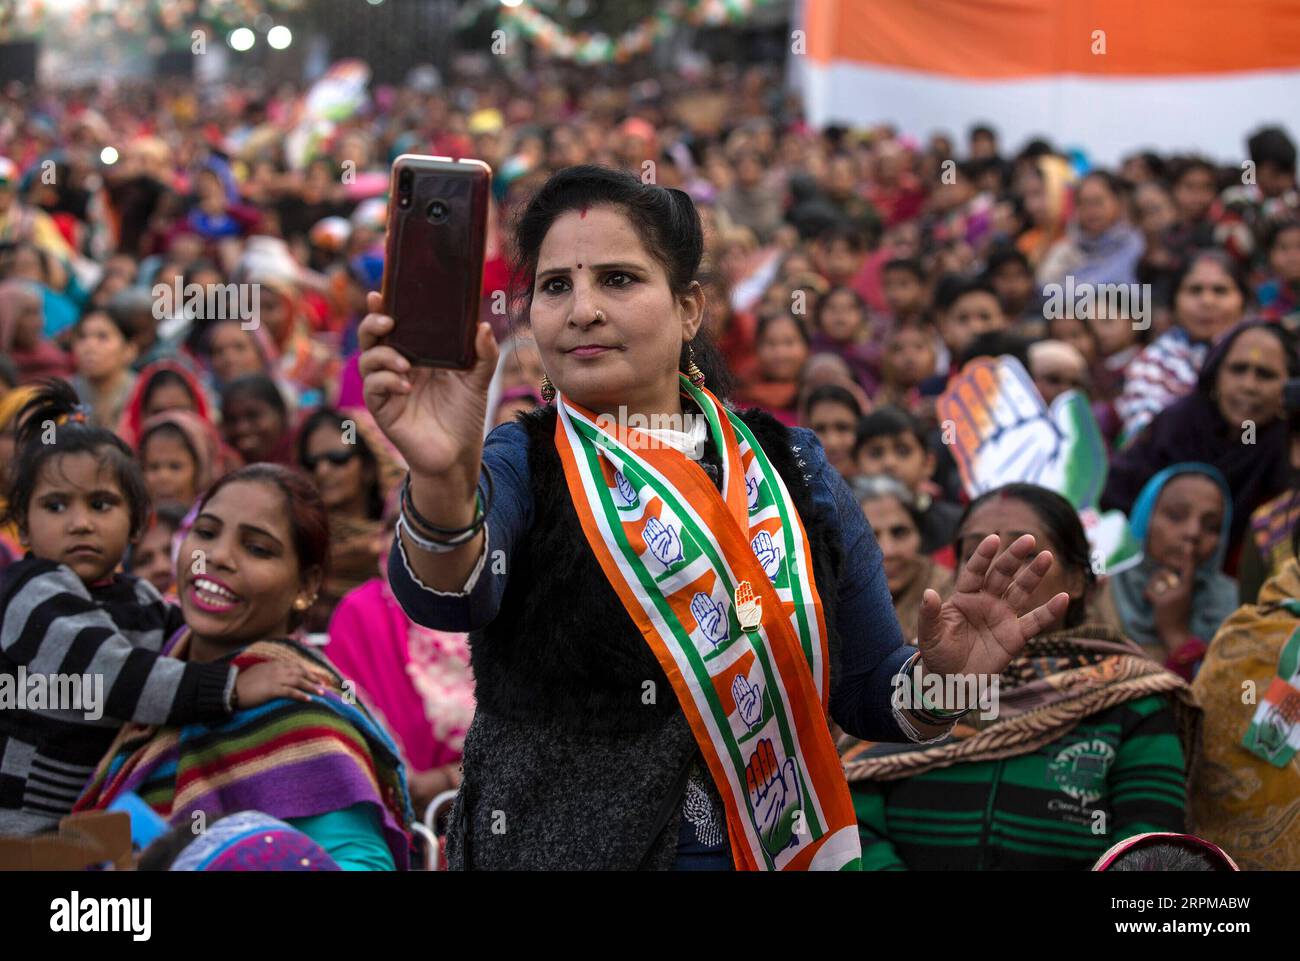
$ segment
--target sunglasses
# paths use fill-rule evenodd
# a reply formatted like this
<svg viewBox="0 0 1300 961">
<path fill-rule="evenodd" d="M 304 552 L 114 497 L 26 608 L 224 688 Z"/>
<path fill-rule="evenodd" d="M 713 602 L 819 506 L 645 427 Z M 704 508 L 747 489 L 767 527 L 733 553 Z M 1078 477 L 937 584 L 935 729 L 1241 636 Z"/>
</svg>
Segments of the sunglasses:
<svg viewBox="0 0 1300 961">
<path fill-rule="evenodd" d="M 335 466 L 341 466 L 349 462 L 358 453 L 355 448 L 347 449 L 333 450 L 318 454 L 304 456 L 303 465 L 307 471 L 313 471 L 324 460 Z"/>
</svg>

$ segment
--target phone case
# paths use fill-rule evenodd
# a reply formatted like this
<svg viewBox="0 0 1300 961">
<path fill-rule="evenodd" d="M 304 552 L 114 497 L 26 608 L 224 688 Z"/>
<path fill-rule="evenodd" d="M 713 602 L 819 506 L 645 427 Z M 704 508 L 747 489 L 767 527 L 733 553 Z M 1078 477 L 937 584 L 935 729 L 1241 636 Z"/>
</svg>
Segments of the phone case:
<svg viewBox="0 0 1300 961">
<path fill-rule="evenodd" d="M 461 369 L 472 367 L 476 359 L 474 344 L 479 317 L 484 264 L 491 170 L 484 161 L 405 154 L 393 161 L 382 293 L 385 313 L 394 318 L 394 328 L 385 340 L 414 364 Z"/>
</svg>

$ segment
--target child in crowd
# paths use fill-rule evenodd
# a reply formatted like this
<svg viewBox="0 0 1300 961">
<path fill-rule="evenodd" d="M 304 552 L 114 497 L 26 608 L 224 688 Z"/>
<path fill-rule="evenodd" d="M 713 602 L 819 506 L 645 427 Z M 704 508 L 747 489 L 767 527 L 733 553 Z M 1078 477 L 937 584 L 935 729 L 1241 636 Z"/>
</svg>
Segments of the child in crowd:
<svg viewBox="0 0 1300 961">
<path fill-rule="evenodd" d="M 939 500 L 940 490 L 932 481 L 936 465 L 936 454 L 928 447 L 925 429 L 918 419 L 898 408 L 883 407 L 866 416 L 859 422 L 853 455 L 859 471 L 865 475 L 887 475 L 901 482 L 912 494 L 921 519 L 922 551 L 928 554 L 941 553 L 936 559 L 951 568 L 951 545 L 961 511 L 958 505 Z"/>
<path fill-rule="evenodd" d="M 901 323 L 913 323 L 923 320 L 928 306 L 925 269 L 918 258 L 894 258 L 885 263 L 882 273 L 882 283 L 883 295 L 896 328 Z"/>
<path fill-rule="evenodd" d="M 992 251 L 988 257 L 983 276 L 994 290 L 1002 306 L 1003 312 L 1011 321 L 1017 333 L 1031 338 L 1043 336 L 1042 296 L 1035 282 L 1033 272 L 1028 259 L 1021 251 L 1009 246 L 1003 246 Z"/>
<path fill-rule="evenodd" d="M 802 372 L 810 351 L 810 337 L 800 320 L 790 313 L 769 314 L 759 320 L 756 336 L 756 378 L 736 391 L 736 399 L 740 405 L 763 408 L 788 427 L 797 424 L 797 400 Z"/>
<path fill-rule="evenodd" d="M 850 390 L 835 384 L 825 384 L 810 392 L 805 403 L 802 423 L 816 433 L 825 451 L 828 462 L 847 480 L 857 474 L 854 453 L 857 425 L 863 413 L 861 405 Z"/>
<path fill-rule="evenodd" d="M 879 379 L 879 344 L 869 328 L 866 306 L 859 295 L 849 287 L 836 287 L 817 302 L 814 327 L 810 347 L 813 352 L 838 354 L 847 362 L 857 383 L 870 395 L 875 394 Z"/>
<path fill-rule="evenodd" d="M 150 583 L 169 601 L 176 602 L 175 581 L 175 566 L 172 560 L 172 539 L 180 528 L 188 506 L 172 502 L 155 502 L 148 526 L 139 541 L 131 546 L 123 563 L 126 572 Z"/>
<path fill-rule="evenodd" d="M 1274 226 L 1267 235 L 1266 252 L 1271 277 L 1257 288 L 1261 316 L 1265 319 L 1282 323 L 1293 329 L 1300 326 L 1300 220 L 1285 220 Z"/>
<path fill-rule="evenodd" d="M 925 319 L 909 321 L 898 321 L 888 337 L 882 361 L 882 382 L 875 398 L 877 404 L 896 406 L 914 413 L 921 407 L 920 385 L 935 375 L 937 366 L 936 331 Z"/>
<path fill-rule="evenodd" d="M 94 310 L 83 315 L 73 327 L 73 355 L 77 373 L 72 379 L 72 386 L 79 396 L 85 398 L 92 412 L 91 419 L 93 425 L 111 430 L 116 426 L 134 387 L 135 377 L 131 366 L 137 355 L 133 331 L 123 323 L 122 315 L 103 310 Z"/>
<path fill-rule="evenodd" d="M 0 782 L 0 834 L 28 834 L 51 828 L 68 812 L 123 722 L 170 723 L 225 719 L 233 710 L 315 688 L 305 670 L 268 666 L 241 672 L 226 664 L 186 663 L 157 655 L 164 642 L 182 626 L 180 609 L 166 603 L 152 584 L 132 575 L 114 573 L 129 548 L 146 530 L 150 502 L 131 450 L 116 435 L 88 423 L 88 412 L 66 382 L 53 381 L 36 393 L 19 414 L 18 459 L 9 479 L 8 508 L 28 555 L 7 569 L 0 584 L 0 671 L 14 682 L 41 674 L 51 681 L 74 677 L 82 679 L 80 703 L 44 703 L 2 713 L 0 747 L 5 766 Z M 219 595 L 225 590 L 214 580 L 209 588 Z"/>
<path fill-rule="evenodd" d="M 1050 406 L 1056 398 L 1070 390 L 1088 391 L 1088 364 L 1082 354 L 1071 344 L 1056 340 L 1045 340 L 1030 344 L 1028 348 L 1029 372 L 1044 402 Z"/>
<path fill-rule="evenodd" d="M 961 357 L 976 337 L 983 333 L 1006 330 L 1010 324 L 994 289 L 987 281 L 981 279 L 953 282 L 948 277 L 941 281 L 942 299 L 936 294 L 939 332 L 951 362 Z M 949 376 L 959 372 L 959 367 L 948 371 Z"/>
</svg>

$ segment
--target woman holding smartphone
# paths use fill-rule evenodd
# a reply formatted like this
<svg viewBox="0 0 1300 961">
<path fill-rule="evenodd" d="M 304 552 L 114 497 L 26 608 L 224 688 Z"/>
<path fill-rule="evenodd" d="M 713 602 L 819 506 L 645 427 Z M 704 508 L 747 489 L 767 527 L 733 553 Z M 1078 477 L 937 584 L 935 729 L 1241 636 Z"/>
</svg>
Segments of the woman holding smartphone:
<svg viewBox="0 0 1300 961">
<path fill-rule="evenodd" d="M 827 461 L 812 431 L 784 427 L 762 412 L 737 413 L 721 404 L 726 386 L 701 335 L 705 297 L 697 276 L 704 249 L 699 215 L 688 196 L 609 168 L 581 165 L 556 172 L 524 207 L 516 225 L 512 301 L 542 355 L 547 405 L 483 436 L 487 392 L 498 354 L 489 324 L 478 324 L 475 365 L 466 372 L 414 367 L 384 341 L 392 318 L 373 312 L 360 325 L 365 402 L 410 467 L 389 569 L 393 592 L 412 619 L 434 629 L 469 632 L 478 708 L 465 741 L 464 778 L 452 817 L 448 857 L 453 868 L 496 869 L 857 869 L 860 853 L 851 800 L 829 729 L 831 721 L 864 740 L 928 740 L 946 735 L 962 708 L 929 701 L 924 675 L 998 674 L 1029 638 L 1064 613 L 1064 593 L 1032 611 L 1025 605 L 1052 561 L 1027 535 L 1004 547 L 993 534 L 975 552 L 946 603 L 930 590 L 921 605 L 919 649 L 905 645 L 893 613 L 879 548 L 849 489 Z"/>
</svg>

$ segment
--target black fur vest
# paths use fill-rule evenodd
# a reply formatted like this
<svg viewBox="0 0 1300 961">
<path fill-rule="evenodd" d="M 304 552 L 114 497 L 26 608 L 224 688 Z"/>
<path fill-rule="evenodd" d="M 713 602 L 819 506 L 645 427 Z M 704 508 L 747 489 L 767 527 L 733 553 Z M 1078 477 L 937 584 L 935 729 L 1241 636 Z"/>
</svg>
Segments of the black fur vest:
<svg viewBox="0 0 1300 961">
<path fill-rule="evenodd" d="M 450 853 L 453 866 L 544 869 L 670 866 L 675 849 L 675 806 L 685 786 L 683 771 L 698 750 L 676 697 L 660 665 L 611 586 L 586 540 L 571 500 L 554 440 L 556 412 L 549 406 L 519 419 L 529 436 L 529 466 L 534 509 L 532 527 L 508 560 L 507 586 L 496 618 L 470 640 L 478 706 L 465 746 L 465 781 L 457 806 Z M 833 619 L 842 550 L 834 519 L 814 509 L 797 442 L 783 425 L 759 410 L 741 415 L 786 484 L 809 537 L 816 581 L 826 615 L 832 690 L 838 677 L 840 644 Z"/>
</svg>

